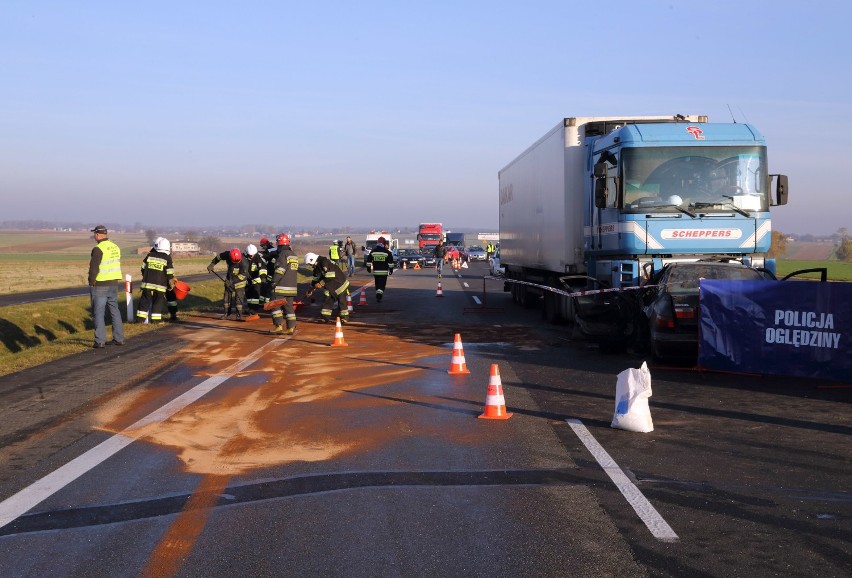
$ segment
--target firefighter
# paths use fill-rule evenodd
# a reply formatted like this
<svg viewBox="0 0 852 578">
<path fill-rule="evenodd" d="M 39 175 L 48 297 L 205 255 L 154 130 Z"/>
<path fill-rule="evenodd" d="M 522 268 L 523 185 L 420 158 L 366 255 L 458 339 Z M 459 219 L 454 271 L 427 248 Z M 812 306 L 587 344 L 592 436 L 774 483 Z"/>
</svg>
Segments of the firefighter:
<svg viewBox="0 0 852 578">
<path fill-rule="evenodd" d="M 243 321 L 242 313 L 245 299 L 245 290 L 248 283 L 249 273 L 248 259 L 243 259 L 241 249 L 233 248 L 215 256 L 207 267 L 209 273 L 214 273 L 215 265 L 221 261 L 226 261 L 228 265 L 227 274 L 225 280 L 225 290 L 223 299 L 224 305 L 224 313 L 221 319 L 227 319 L 232 311 L 236 310 L 236 320 Z"/>
<path fill-rule="evenodd" d="M 257 248 L 254 244 L 248 244 L 245 253 L 249 266 L 249 282 L 246 288 L 246 301 L 247 307 L 252 315 L 256 314 L 259 310 L 261 306 L 261 295 L 262 289 L 267 280 L 267 265 Z"/>
<path fill-rule="evenodd" d="M 336 301 L 340 311 L 341 324 L 347 323 L 349 315 L 346 298 L 348 294 L 349 282 L 340 267 L 328 258 L 309 252 L 305 257 L 305 264 L 313 267 L 313 277 L 311 281 L 312 288 L 308 293 L 309 297 L 316 289 L 321 288 L 325 297 L 320 314 L 322 322 L 327 323 L 331 320 L 334 305 Z"/>
<path fill-rule="evenodd" d="M 267 272 L 265 282 L 261 287 L 261 293 L 260 300 L 262 304 L 266 304 L 271 300 L 272 286 L 272 281 L 275 273 L 276 265 L 276 251 L 273 245 L 268 238 L 264 237 L 259 240 L 260 249 L 259 253 L 265 262 Z"/>
<path fill-rule="evenodd" d="M 272 318 L 274 326 L 273 333 L 284 335 L 295 335 L 296 319 L 294 302 L 297 294 L 298 284 L 297 280 L 300 261 L 291 247 L 289 235 L 285 234 L 279 234 L 276 240 L 277 246 L 277 264 L 272 283 L 272 299 L 276 301 L 280 299 L 284 301 L 283 305 L 272 310 Z M 283 329 L 286 320 L 286 331 Z"/>
<path fill-rule="evenodd" d="M 342 256 L 342 241 L 336 240 L 329 246 L 329 258 L 333 263 L 339 267 Z"/>
<path fill-rule="evenodd" d="M 375 282 L 375 293 L 376 301 L 380 303 L 382 300 L 388 277 L 393 274 L 394 264 L 394 260 L 392 252 L 385 247 L 387 240 L 383 237 L 379 237 L 376 246 L 365 258 L 368 263 L 372 263 L 372 271 Z"/>
<path fill-rule="evenodd" d="M 169 282 L 169 287 L 166 292 L 166 303 L 169 314 L 168 322 L 177 322 L 178 320 L 177 314 L 178 304 L 177 296 L 174 288 L 178 278 L 173 277 L 173 281 Z M 155 245 L 156 247 L 156 240 Z"/>
<path fill-rule="evenodd" d="M 163 316 L 166 310 L 167 299 L 166 294 L 168 290 L 174 288 L 174 270 L 169 241 L 164 238 L 160 237 L 155 240 L 155 244 L 143 260 L 141 270 L 142 274 L 141 289 L 141 296 L 136 315 L 137 320 L 146 323 L 163 321 Z"/>
</svg>

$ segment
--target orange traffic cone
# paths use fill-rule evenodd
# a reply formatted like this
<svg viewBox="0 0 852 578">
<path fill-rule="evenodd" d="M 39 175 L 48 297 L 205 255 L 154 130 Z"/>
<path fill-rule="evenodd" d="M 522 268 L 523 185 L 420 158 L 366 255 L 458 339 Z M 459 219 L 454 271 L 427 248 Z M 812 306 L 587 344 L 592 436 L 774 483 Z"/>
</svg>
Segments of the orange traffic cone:
<svg viewBox="0 0 852 578">
<path fill-rule="evenodd" d="M 407 261 L 403 261 L 403 265 L 402 269 L 405 270 L 407 269 Z"/>
<path fill-rule="evenodd" d="M 361 306 L 365 306 L 367 305 L 366 294 L 366 288 L 364 287 L 363 286 L 360 292 L 360 299 L 358 305 Z"/>
<path fill-rule="evenodd" d="M 440 281 L 439 280 L 437 290 L 436 297 L 443 297 L 442 285 Z"/>
<path fill-rule="evenodd" d="M 505 401 L 499 371 L 498 364 L 494 363 L 491 367 L 484 413 L 478 416 L 478 418 L 487 419 L 509 419 L 513 414 L 506 411 Z"/>
<path fill-rule="evenodd" d="M 344 341 L 344 337 L 340 317 L 338 317 L 336 323 L 335 329 L 334 340 L 330 347 L 348 346 L 348 344 Z"/>
<path fill-rule="evenodd" d="M 460 334 L 456 333 L 455 336 L 450 368 L 447 373 L 453 375 L 470 374 L 469 370 L 467 369 L 461 340 Z"/>
<path fill-rule="evenodd" d="M 352 313 L 354 310 L 353 304 L 352 302 L 351 295 L 347 293 L 347 308 L 348 312 Z"/>
</svg>

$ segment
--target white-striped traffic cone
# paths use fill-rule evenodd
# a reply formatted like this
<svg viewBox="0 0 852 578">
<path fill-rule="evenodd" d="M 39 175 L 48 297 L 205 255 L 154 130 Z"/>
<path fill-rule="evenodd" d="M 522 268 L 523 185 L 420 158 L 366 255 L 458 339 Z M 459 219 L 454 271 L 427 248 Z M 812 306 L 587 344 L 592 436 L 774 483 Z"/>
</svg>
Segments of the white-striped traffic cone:
<svg viewBox="0 0 852 578">
<path fill-rule="evenodd" d="M 498 419 L 503 420 L 508 419 L 514 414 L 506 412 L 505 398 L 503 392 L 498 366 L 496 363 L 491 365 L 491 369 L 488 386 L 484 413 L 478 416 L 478 418 L 487 419 Z"/>
<path fill-rule="evenodd" d="M 455 375 L 464 374 L 468 374 L 471 372 L 466 368 L 466 364 L 461 339 L 460 334 L 456 333 L 455 335 L 450 369 L 448 370 L 448 374 Z"/>
<path fill-rule="evenodd" d="M 345 342 L 340 317 L 338 317 L 336 323 L 335 329 L 334 340 L 330 347 L 348 346 L 349 345 Z"/>
</svg>

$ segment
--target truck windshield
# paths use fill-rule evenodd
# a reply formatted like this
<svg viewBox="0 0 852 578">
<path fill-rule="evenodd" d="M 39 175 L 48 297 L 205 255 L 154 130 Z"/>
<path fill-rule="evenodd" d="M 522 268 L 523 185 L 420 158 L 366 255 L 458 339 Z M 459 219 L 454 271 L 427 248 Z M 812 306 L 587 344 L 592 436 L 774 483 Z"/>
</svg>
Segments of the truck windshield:
<svg viewBox="0 0 852 578">
<path fill-rule="evenodd" d="M 733 209 L 741 213 L 751 211 L 768 211 L 768 201 L 765 147 L 691 147 L 629 148 L 621 152 L 622 187 L 622 209 L 627 213 L 662 212 L 677 212 L 675 205 L 685 209 L 707 212 L 729 212 Z"/>
<path fill-rule="evenodd" d="M 438 233 L 421 233 L 417 236 L 419 240 L 429 240 L 440 241 L 442 238 L 442 234 Z"/>
</svg>

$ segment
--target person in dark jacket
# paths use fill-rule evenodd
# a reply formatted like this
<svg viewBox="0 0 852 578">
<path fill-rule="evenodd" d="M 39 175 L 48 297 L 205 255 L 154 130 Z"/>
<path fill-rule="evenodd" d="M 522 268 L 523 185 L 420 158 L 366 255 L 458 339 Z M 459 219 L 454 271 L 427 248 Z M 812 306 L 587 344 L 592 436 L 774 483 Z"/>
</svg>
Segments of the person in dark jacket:
<svg viewBox="0 0 852 578">
<path fill-rule="evenodd" d="M 375 282 L 375 294 L 377 302 L 381 302 L 385 291 L 388 276 L 392 275 L 394 267 L 394 258 L 392 252 L 386 248 L 387 240 L 383 237 L 379 237 L 376 245 L 372 250 L 365 258 L 365 263 L 372 263 L 372 271 Z"/>
<path fill-rule="evenodd" d="M 289 235 L 285 234 L 280 234 L 277 239 L 277 264 L 272 283 L 272 300 L 284 299 L 284 304 L 272 310 L 272 318 L 274 326 L 273 333 L 285 335 L 294 335 L 296 328 L 296 319 L 294 302 L 298 291 L 298 276 L 299 260 L 291 246 Z M 286 321 L 286 330 L 283 329 Z"/>
<path fill-rule="evenodd" d="M 357 248 L 351 236 L 347 236 L 343 251 L 347 261 L 347 276 L 351 278 L 355 273 L 355 259 L 357 252 Z"/>
<path fill-rule="evenodd" d="M 141 295 L 136 314 L 136 320 L 145 323 L 163 321 L 167 306 L 167 291 L 174 288 L 174 269 L 169 241 L 163 237 L 159 237 L 152 248 L 143 260 L 141 270 L 142 275 L 141 286 Z"/>
<path fill-rule="evenodd" d="M 307 253 L 305 257 L 305 264 L 313 267 L 313 277 L 311 281 L 312 288 L 309 292 L 308 297 L 317 289 L 322 289 L 325 299 L 320 313 L 322 321 L 327 323 L 331 320 L 334 304 L 338 304 L 341 323 L 346 324 L 349 315 L 346 298 L 348 294 L 349 282 L 340 267 L 327 258 L 313 253 Z"/>
<path fill-rule="evenodd" d="M 440 241 L 436 247 L 435 246 L 434 254 L 436 258 L 436 266 L 438 277 L 442 279 L 442 272 L 444 261 L 447 256 L 447 249 L 443 241 Z"/>
<path fill-rule="evenodd" d="M 236 311 L 236 320 L 243 321 L 243 310 L 245 299 L 245 290 L 248 283 L 249 273 L 249 264 L 247 259 L 243 259 L 241 249 L 233 248 L 215 256 L 206 269 L 213 274 L 216 263 L 224 260 L 228 265 L 227 275 L 225 279 L 224 306 L 224 313 L 221 319 L 227 319 L 232 311 Z"/>
</svg>

